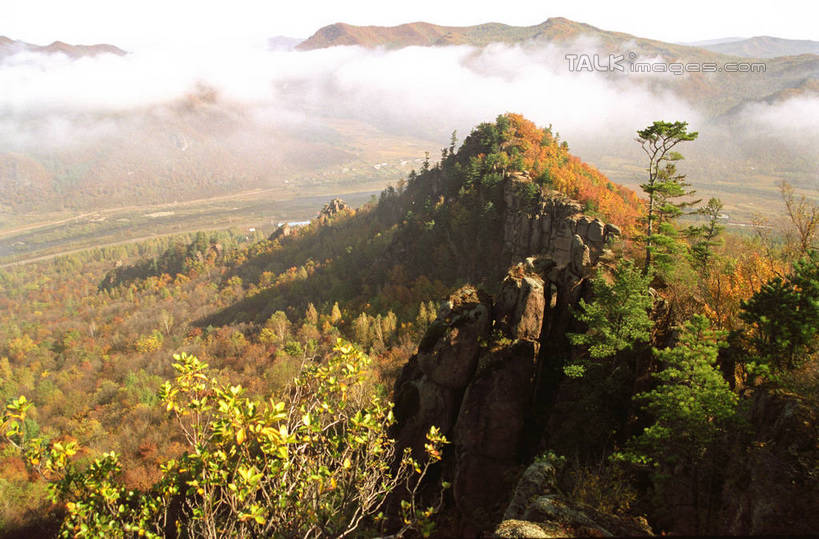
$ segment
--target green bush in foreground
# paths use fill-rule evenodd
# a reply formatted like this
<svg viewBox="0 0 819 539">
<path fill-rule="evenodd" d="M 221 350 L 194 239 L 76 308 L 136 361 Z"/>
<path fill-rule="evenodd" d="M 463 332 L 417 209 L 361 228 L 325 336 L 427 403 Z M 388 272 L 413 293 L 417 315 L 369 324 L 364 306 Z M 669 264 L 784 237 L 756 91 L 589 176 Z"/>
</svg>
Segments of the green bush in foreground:
<svg viewBox="0 0 819 539">
<path fill-rule="evenodd" d="M 182 456 L 164 463 L 161 480 L 148 492 L 127 491 L 119 480 L 121 466 L 115 453 L 106 453 L 82 471 L 70 459 L 78 450 L 76 443 L 48 443 L 39 438 L 27 439 L 22 426 L 31 403 L 23 396 L 8 405 L 0 427 L 6 441 L 24 453 L 27 463 L 48 480 L 52 501 L 64 504 L 66 515 L 61 528 L 61 536 L 161 536 L 172 527 L 186 537 L 344 537 L 380 523 L 389 493 L 402 496 L 402 530 L 414 528 L 426 536 L 431 530 L 430 518 L 436 509 L 417 507 L 417 488 L 432 463 L 440 460 L 440 449 L 447 442 L 434 427 L 428 432 L 427 459 L 422 466 L 406 453 L 397 456 L 395 443 L 385 433 L 393 418 L 390 404 L 371 394 L 363 381 L 369 359 L 353 346 L 339 342 L 327 363 L 306 365 L 292 387 L 290 403 L 245 398 L 243 387 L 219 384 L 210 374 L 206 364 L 187 354 L 174 355 L 177 377 L 163 385 L 160 396 L 167 411 L 175 415 L 189 448 Z"/>
</svg>

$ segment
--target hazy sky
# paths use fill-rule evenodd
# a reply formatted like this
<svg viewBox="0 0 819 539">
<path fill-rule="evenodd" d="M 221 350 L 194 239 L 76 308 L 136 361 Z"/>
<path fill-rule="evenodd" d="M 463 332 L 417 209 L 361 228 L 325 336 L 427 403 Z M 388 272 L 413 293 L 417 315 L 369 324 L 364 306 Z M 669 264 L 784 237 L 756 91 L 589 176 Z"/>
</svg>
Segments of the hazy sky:
<svg viewBox="0 0 819 539">
<path fill-rule="evenodd" d="M 552 1 L 524 0 L 484 1 L 408 0 L 402 3 L 383 0 L 308 0 L 294 1 L 266 0 L 235 0 L 214 2 L 209 0 L 0 0 L 0 35 L 42 44 L 57 40 L 78 43 L 107 42 L 132 50 L 147 45 L 198 43 L 216 40 L 260 40 L 277 35 L 307 37 L 322 26 L 336 22 L 357 24 L 392 25 L 422 20 L 446 25 L 468 25 L 492 21 L 518 25 L 532 25 L 554 16 L 562 16 L 599 27 L 667 41 L 692 41 L 734 36 L 772 35 L 786 38 L 819 40 L 817 25 L 817 7 L 812 0 L 754 0 L 723 2 L 715 0 L 689 0 L 675 3 L 642 0 L 630 1 Z"/>
</svg>

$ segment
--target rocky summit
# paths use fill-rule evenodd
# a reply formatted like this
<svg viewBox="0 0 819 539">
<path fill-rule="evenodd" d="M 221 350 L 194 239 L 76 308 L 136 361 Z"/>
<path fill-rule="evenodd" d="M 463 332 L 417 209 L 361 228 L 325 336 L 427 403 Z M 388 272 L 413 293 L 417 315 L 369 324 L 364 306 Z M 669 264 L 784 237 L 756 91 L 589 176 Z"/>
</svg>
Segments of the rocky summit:
<svg viewBox="0 0 819 539">
<path fill-rule="evenodd" d="M 607 242 L 619 234 L 618 228 L 582 215 L 579 204 L 555 193 L 546 194 L 525 207 L 518 192 L 528 181 L 520 177 L 511 177 L 503 188 L 507 211 L 504 223 L 504 249 L 515 257 L 526 257 L 510 268 L 494 297 L 469 285 L 456 291 L 443 306 L 395 385 L 397 427 L 395 431 L 400 446 L 423 450 L 427 428 L 436 424 L 452 441 L 452 448 L 445 462 L 446 474 L 452 479 L 455 504 L 467 527 L 485 529 L 497 522 L 515 485 L 520 468 L 532 457 L 531 433 L 538 430 L 538 420 L 531 412 L 552 395 L 553 373 L 563 359 L 550 356 L 550 343 L 561 337 L 569 322 L 569 310 L 584 294 L 586 279 L 606 251 Z"/>
</svg>

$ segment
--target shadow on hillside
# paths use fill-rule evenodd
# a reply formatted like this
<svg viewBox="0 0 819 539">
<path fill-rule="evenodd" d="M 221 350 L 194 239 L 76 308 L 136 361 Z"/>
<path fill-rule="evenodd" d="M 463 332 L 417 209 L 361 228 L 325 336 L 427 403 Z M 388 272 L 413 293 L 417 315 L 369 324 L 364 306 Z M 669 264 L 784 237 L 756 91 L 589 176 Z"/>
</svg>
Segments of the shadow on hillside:
<svg viewBox="0 0 819 539">
<path fill-rule="evenodd" d="M 196 321 L 194 325 L 202 327 L 244 322 L 263 322 L 278 310 L 284 311 L 292 318 L 301 314 L 310 302 L 318 306 L 338 301 L 345 302 L 353 301 L 360 297 L 377 293 L 378 285 L 385 281 L 390 235 L 384 232 L 392 225 L 379 219 L 378 209 L 366 208 L 355 212 L 348 212 L 326 220 L 317 219 L 289 236 L 276 239 L 274 245 L 250 256 L 224 276 L 223 285 L 229 287 L 231 279 L 240 277 L 244 289 L 256 284 L 261 290 L 238 301 L 213 314 Z"/>
</svg>

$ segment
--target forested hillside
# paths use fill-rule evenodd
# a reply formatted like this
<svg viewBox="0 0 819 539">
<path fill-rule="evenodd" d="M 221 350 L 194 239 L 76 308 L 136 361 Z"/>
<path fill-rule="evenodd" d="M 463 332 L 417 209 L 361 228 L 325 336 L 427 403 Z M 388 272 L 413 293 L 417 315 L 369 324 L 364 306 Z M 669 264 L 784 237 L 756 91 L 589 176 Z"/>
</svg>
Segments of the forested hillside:
<svg viewBox="0 0 819 539">
<path fill-rule="evenodd" d="M 525 536 L 675 533 L 808 533 L 819 525 L 809 509 L 816 491 L 817 332 L 819 328 L 819 257 L 816 253 L 817 207 L 782 184 L 784 228 L 739 236 L 722 231 L 719 200 L 694 205 L 674 154 L 651 162 L 642 199 L 571 154 L 557 133 L 511 113 L 476 127 L 460 145 L 454 135 L 437 163 L 431 161 L 357 210 L 334 200 L 306 227 L 282 227 L 267 238 L 234 232 L 204 233 L 82 253 L 42 263 L 0 270 L 0 397 L 8 403 L 0 427 L 0 527 L 5 535 L 314 536 L 409 534 Z M 637 134 L 648 145 L 669 137 L 696 143 L 684 124 L 658 122 Z M 686 227 L 678 217 L 695 210 Z"/>
</svg>

